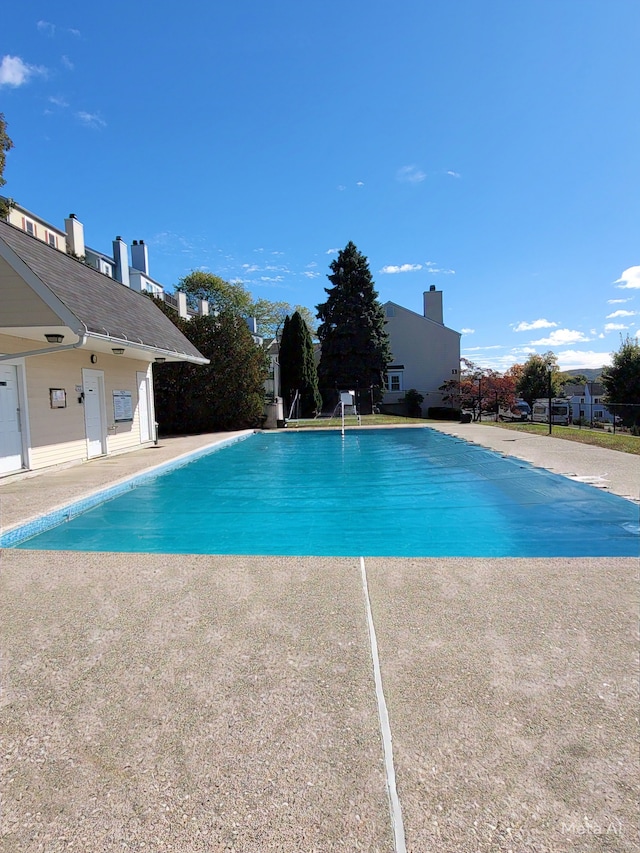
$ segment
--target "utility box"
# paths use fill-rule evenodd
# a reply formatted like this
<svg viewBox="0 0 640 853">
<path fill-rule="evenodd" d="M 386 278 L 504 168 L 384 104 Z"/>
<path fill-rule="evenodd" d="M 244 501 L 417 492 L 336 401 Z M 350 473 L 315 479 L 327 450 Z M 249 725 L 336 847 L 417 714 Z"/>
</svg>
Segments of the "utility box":
<svg viewBox="0 0 640 853">
<path fill-rule="evenodd" d="M 280 397 L 276 397 L 270 402 L 266 404 L 266 415 L 264 425 L 264 429 L 275 429 L 284 424 L 283 403 L 283 399 Z"/>
</svg>

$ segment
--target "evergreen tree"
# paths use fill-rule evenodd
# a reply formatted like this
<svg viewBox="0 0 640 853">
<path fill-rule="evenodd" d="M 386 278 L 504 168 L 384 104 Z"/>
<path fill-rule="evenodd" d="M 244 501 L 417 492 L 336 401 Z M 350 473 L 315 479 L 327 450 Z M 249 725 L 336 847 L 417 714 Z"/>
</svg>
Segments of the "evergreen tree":
<svg viewBox="0 0 640 853">
<path fill-rule="evenodd" d="M 286 412 L 288 413 L 297 391 L 299 395 L 299 408 L 300 418 L 312 417 L 320 409 L 322 402 L 318 389 L 318 379 L 312 339 L 306 323 L 301 314 L 296 310 L 291 318 L 285 318 L 279 352 L 281 389 L 285 403 Z"/>
<path fill-rule="evenodd" d="M 388 335 L 385 330 L 385 313 L 375 288 L 366 257 L 359 252 L 353 242 L 349 242 L 330 265 L 333 274 L 327 276 L 333 287 L 324 289 L 329 299 L 316 307 L 321 324 L 318 329 L 318 336 L 322 346 L 318 375 L 321 392 L 326 404 L 335 403 L 339 390 L 374 391 L 362 395 L 363 402 L 381 398 L 385 370 L 391 359 Z"/>
<path fill-rule="evenodd" d="M 153 300 L 202 354 L 210 360 L 210 365 L 197 365 L 186 363 L 168 363 L 154 366 L 154 390 L 156 398 L 156 411 L 160 432 L 164 434 L 192 434 L 202 432 L 251 428 L 260 425 L 264 412 L 264 383 L 267 376 L 266 354 L 255 343 L 244 320 L 231 309 L 214 315 L 183 319 L 160 300 Z"/>
<path fill-rule="evenodd" d="M 620 415 L 628 425 L 640 425 L 640 345 L 638 337 L 633 338 L 628 334 L 622 341 L 620 349 L 612 355 L 613 364 L 603 369 L 601 380 L 605 388 L 606 395 L 604 402 L 616 415 Z"/>
</svg>

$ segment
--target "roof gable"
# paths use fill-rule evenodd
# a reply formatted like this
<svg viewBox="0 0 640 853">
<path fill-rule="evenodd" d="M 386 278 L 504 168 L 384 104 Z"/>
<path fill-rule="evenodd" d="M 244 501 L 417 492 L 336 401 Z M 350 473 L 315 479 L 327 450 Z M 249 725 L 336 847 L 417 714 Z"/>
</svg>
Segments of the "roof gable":
<svg viewBox="0 0 640 853">
<path fill-rule="evenodd" d="M 186 356 L 189 360 L 206 361 L 193 345 L 148 297 L 131 289 L 4 222 L 0 222 L 0 238 L 66 309 L 65 325 L 70 314 L 78 319 L 87 332 Z M 29 325 L 27 315 L 23 325 Z"/>
</svg>

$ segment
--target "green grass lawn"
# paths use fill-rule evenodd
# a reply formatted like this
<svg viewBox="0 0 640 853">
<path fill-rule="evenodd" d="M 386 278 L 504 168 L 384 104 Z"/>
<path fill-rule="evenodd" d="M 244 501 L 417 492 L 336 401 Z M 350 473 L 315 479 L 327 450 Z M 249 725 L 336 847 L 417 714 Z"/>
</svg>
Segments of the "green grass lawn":
<svg viewBox="0 0 640 853">
<path fill-rule="evenodd" d="M 622 452 L 640 455 L 640 437 L 619 433 L 608 433 L 602 430 L 592 430 L 585 428 L 553 426 L 552 431 L 553 437 L 597 446 Z M 362 426 L 405 425 L 418 425 L 429 426 L 430 420 L 380 414 L 378 415 L 363 415 L 360 420 Z M 547 424 L 531 423 L 498 423 L 483 420 L 482 425 L 496 428 L 545 435 L 549 434 Z M 341 418 L 320 418 L 287 422 L 290 429 L 336 428 L 341 426 Z M 358 426 L 358 420 L 354 415 L 345 416 L 345 426 L 350 428 Z"/>
<path fill-rule="evenodd" d="M 587 428 L 552 426 L 552 433 L 553 437 L 633 454 L 640 455 L 640 437 L 634 436 L 627 433 L 609 433 L 602 430 L 594 430 Z M 542 435 L 548 435 L 548 425 L 539 423 L 499 423 L 483 421 L 483 425 L 515 431 L 526 432 Z"/>
</svg>

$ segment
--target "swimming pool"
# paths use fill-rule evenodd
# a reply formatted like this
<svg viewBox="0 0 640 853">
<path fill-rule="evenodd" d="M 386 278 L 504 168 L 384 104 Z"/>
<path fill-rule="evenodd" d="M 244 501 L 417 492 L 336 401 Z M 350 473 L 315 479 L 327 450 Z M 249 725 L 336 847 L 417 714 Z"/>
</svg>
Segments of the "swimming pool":
<svg viewBox="0 0 640 853">
<path fill-rule="evenodd" d="M 133 552 L 335 556 L 478 557 L 635 556 L 639 553 L 638 507 L 629 501 L 427 428 L 410 429 L 348 430 L 343 437 L 335 431 L 261 433 L 186 463 L 162 475 L 151 477 L 126 492 L 16 546 L 21 548 Z"/>
</svg>

